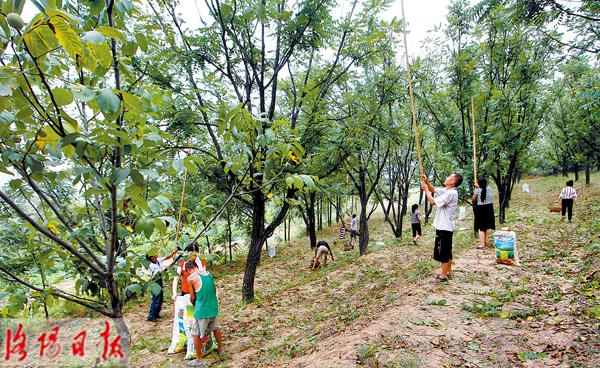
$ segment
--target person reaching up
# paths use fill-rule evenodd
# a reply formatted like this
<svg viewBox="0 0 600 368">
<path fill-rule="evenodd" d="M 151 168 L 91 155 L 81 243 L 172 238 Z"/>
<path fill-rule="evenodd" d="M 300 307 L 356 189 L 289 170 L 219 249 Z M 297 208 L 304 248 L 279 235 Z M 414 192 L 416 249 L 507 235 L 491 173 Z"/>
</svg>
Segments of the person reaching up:
<svg viewBox="0 0 600 368">
<path fill-rule="evenodd" d="M 422 188 L 430 204 L 437 207 L 433 223 L 436 233 L 433 258 L 441 264 L 441 272 L 438 278 L 441 282 L 447 282 L 451 276 L 452 254 L 452 242 L 453 232 L 455 228 L 455 213 L 458 203 L 458 195 L 457 188 L 463 181 L 463 177 L 458 173 L 453 173 L 444 180 L 444 188 L 435 188 L 430 184 L 425 176 L 420 175 L 423 182 Z"/>
<path fill-rule="evenodd" d="M 146 259 L 150 262 L 149 266 L 149 270 L 151 274 L 152 280 L 159 285 L 161 289 L 159 293 L 152 293 L 152 298 L 147 320 L 153 322 L 160 318 L 160 312 L 162 307 L 163 301 L 163 284 L 161 272 L 165 269 L 163 262 L 175 256 L 177 250 L 174 250 L 171 254 L 165 257 L 159 258 L 156 253 L 151 253 L 146 255 Z"/>
</svg>

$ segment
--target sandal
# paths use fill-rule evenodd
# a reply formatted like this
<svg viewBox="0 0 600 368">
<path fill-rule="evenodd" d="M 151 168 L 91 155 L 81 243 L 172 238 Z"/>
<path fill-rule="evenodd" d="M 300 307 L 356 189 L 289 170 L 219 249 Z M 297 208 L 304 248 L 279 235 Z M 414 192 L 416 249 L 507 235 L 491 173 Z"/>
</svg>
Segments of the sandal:
<svg viewBox="0 0 600 368">
<path fill-rule="evenodd" d="M 438 282 L 447 283 L 449 278 L 450 277 L 446 277 L 442 278 L 439 274 L 438 276 L 437 274 L 436 279 Z"/>
</svg>

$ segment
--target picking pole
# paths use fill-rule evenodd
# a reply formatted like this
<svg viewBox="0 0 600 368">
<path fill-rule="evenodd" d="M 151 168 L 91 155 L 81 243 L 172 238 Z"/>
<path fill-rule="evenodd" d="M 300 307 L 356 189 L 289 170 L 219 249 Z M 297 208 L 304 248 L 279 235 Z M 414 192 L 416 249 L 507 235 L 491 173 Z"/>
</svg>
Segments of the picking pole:
<svg viewBox="0 0 600 368">
<path fill-rule="evenodd" d="M 471 100 L 472 104 L 472 120 L 473 142 L 473 161 L 474 179 L 475 183 L 476 183 L 478 179 L 477 174 L 477 161 L 476 140 L 476 135 L 475 114 L 474 99 L 473 95 Z"/>
<path fill-rule="evenodd" d="M 414 99 L 412 81 L 407 43 L 406 30 L 406 22 L 404 12 L 404 4 L 403 0 L 401 0 L 401 7 L 402 17 L 404 25 L 403 34 L 403 39 L 405 52 L 406 62 L 406 67 L 409 90 L 410 99 L 411 103 L 412 121 L 413 128 L 415 136 L 420 174 L 424 175 L 423 163 L 422 162 L 420 141 L 419 132 L 417 124 L 416 114 L 414 104 Z"/>
</svg>

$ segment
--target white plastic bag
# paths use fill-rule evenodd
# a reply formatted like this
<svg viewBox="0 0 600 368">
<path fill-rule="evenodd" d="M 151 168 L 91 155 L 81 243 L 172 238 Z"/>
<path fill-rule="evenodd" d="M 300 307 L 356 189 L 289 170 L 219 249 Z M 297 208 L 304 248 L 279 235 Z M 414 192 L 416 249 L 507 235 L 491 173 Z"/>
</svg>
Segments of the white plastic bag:
<svg viewBox="0 0 600 368">
<path fill-rule="evenodd" d="M 459 221 L 462 221 L 466 219 L 466 208 L 464 206 L 460 206 L 462 207 L 459 207 Z"/>
<path fill-rule="evenodd" d="M 522 187 L 522 191 L 525 193 L 530 193 L 529 185 L 526 183 L 524 183 Z"/>
<path fill-rule="evenodd" d="M 174 304 L 175 309 L 171 344 L 168 349 L 168 353 L 171 354 L 182 351 L 185 346 L 187 346 L 186 353 L 186 358 L 190 357 L 195 355 L 193 340 L 191 333 L 191 325 L 193 322 L 193 307 L 190 301 L 190 295 L 184 295 L 182 296 L 177 296 Z"/>
<path fill-rule="evenodd" d="M 276 248 L 274 244 L 267 246 L 268 251 L 268 255 L 271 259 L 272 258 L 276 256 Z"/>
</svg>

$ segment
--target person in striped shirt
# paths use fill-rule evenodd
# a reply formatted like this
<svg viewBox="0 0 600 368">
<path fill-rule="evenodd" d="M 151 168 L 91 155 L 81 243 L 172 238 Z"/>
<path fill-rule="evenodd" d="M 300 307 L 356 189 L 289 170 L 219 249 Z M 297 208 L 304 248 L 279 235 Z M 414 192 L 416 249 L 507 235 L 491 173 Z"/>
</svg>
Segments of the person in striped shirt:
<svg viewBox="0 0 600 368">
<path fill-rule="evenodd" d="M 572 219 L 573 205 L 574 199 L 575 201 L 577 197 L 577 193 L 573 185 L 573 180 L 566 181 L 566 187 L 562 189 L 562 190 L 556 201 L 557 202 L 562 199 L 561 203 L 562 205 L 562 216 L 561 221 L 563 221 L 566 213 L 568 210 L 568 219 L 569 223 Z"/>
</svg>

